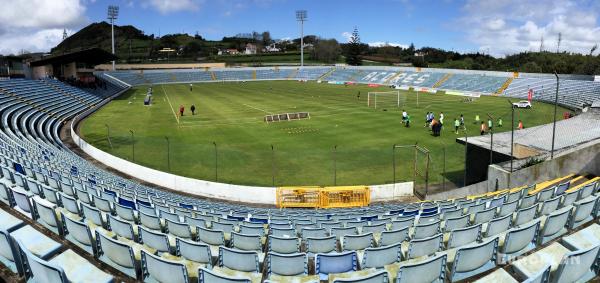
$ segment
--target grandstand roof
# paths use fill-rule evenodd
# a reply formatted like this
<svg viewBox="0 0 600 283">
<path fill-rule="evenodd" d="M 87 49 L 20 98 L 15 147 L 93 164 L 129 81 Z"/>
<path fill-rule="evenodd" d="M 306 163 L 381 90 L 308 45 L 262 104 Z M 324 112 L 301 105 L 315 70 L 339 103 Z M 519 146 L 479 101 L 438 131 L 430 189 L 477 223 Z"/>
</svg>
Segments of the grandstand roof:
<svg viewBox="0 0 600 283">
<path fill-rule="evenodd" d="M 600 117 L 591 113 L 585 113 L 572 118 L 558 121 L 557 120 L 556 127 L 555 145 L 554 147 L 555 151 L 560 151 L 575 147 L 600 138 Z M 545 154 L 550 153 L 552 146 L 552 141 L 553 123 L 527 128 L 520 130 L 515 129 L 514 139 L 515 147 L 523 147 L 539 154 Z M 511 132 L 506 132 L 494 134 L 493 139 L 493 148 L 494 152 L 510 156 Z M 468 144 L 490 149 L 490 134 L 480 136 L 467 138 Z M 457 138 L 457 142 L 464 144 L 464 138 Z M 515 148 L 514 156 L 519 158 Z"/>
<path fill-rule="evenodd" d="M 104 50 L 100 48 L 91 48 L 83 50 L 56 55 L 47 56 L 37 60 L 33 60 L 29 62 L 30 66 L 41 66 L 53 64 L 65 64 L 73 62 L 80 62 L 85 63 L 91 65 L 96 65 L 118 59 L 117 57 L 109 52 Z"/>
</svg>

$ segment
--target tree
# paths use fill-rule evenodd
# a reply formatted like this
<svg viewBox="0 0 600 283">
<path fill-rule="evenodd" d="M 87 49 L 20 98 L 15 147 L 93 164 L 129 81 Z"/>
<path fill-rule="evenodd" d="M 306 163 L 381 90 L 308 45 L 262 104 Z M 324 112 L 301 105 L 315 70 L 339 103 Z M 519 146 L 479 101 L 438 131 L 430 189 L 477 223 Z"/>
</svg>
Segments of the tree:
<svg viewBox="0 0 600 283">
<path fill-rule="evenodd" d="M 597 42 L 596 44 L 594 44 L 590 50 L 589 56 L 590 55 L 591 57 L 596 50 L 597 50 L 598 46 Z"/>
<path fill-rule="evenodd" d="M 267 46 L 271 44 L 272 40 L 271 36 L 269 31 L 264 31 L 262 34 L 262 40 L 263 46 Z"/>
<path fill-rule="evenodd" d="M 523 65 L 524 66 L 520 69 L 524 72 L 533 73 L 540 73 L 542 72 L 542 68 L 535 62 L 534 61 L 530 61 Z"/>
<path fill-rule="evenodd" d="M 360 39 L 357 27 L 354 28 L 354 29 L 348 45 L 347 51 L 345 55 L 346 57 L 346 63 L 350 65 L 357 66 L 363 65 L 362 64 L 362 60 L 360 56 L 361 54 L 361 46 Z"/>
<path fill-rule="evenodd" d="M 326 63 L 335 63 L 341 53 L 341 49 L 339 43 L 334 39 L 320 39 L 316 41 L 316 42 L 312 51 L 311 56 L 314 59 Z"/>
<path fill-rule="evenodd" d="M 202 49 L 202 46 L 199 42 L 195 40 L 188 42 L 185 47 L 185 53 L 192 56 L 197 55 L 200 50 Z"/>
</svg>

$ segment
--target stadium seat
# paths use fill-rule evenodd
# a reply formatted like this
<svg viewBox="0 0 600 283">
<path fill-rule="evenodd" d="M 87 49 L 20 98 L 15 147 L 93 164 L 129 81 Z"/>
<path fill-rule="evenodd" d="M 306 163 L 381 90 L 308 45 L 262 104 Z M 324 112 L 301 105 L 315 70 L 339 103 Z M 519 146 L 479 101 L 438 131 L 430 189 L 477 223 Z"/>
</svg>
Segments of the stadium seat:
<svg viewBox="0 0 600 283">
<path fill-rule="evenodd" d="M 550 265 L 551 274 L 550 275 L 551 282 L 586 282 L 595 276 L 595 273 L 591 270 L 592 266 L 597 259 L 598 253 L 600 246 L 597 245 L 590 248 L 574 251 L 570 251 L 563 246 L 555 242 L 546 247 L 531 254 L 512 263 L 512 265 L 517 274 L 524 278 L 532 278 L 537 276 L 547 268 L 547 265 Z"/>
<path fill-rule="evenodd" d="M 445 282 L 445 273 L 447 256 L 444 253 L 436 256 L 431 257 L 418 261 L 402 264 L 395 264 L 386 268 L 390 274 L 396 275 L 395 282 L 400 283 L 420 283 L 433 282 L 440 283 Z"/>
<path fill-rule="evenodd" d="M 532 222 L 537 213 L 537 205 L 533 205 L 519 210 L 513 215 L 515 215 L 512 221 L 512 226 L 517 227 L 518 227 L 526 223 Z"/>
<path fill-rule="evenodd" d="M 422 225 L 415 225 L 412 234 L 411 238 L 414 239 L 420 239 L 430 237 L 440 232 L 440 221 L 437 221 Z"/>
<path fill-rule="evenodd" d="M 198 272 L 199 274 L 199 283 L 252 283 L 251 278 L 242 278 L 238 276 L 230 276 L 209 270 L 205 268 L 200 268 Z"/>
<path fill-rule="evenodd" d="M 458 248 L 454 253 L 450 253 L 448 257 L 448 263 L 450 272 L 448 276 L 450 281 L 454 282 L 465 279 L 478 274 L 488 271 L 496 266 L 496 257 L 498 246 L 498 238 L 494 238 L 483 242 L 465 246 Z"/>
<path fill-rule="evenodd" d="M 12 197 L 11 197 L 15 202 L 14 208 L 20 213 L 28 217 L 28 218 L 35 219 L 36 215 L 35 214 L 34 208 L 32 204 L 32 195 L 21 189 L 21 188 L 14 187 L 10 189 L 11 193 Z"/>
<path fill-rule="evenodd" d="M 506 234 L 500 235 L 499 248 L 499 261 L 503 263 L 510 259 L 521 255 L 535 248 L 540 224 L 539 220 L 537 220 L 521 227 L 508 230 Z"/>
<path fill-rule="evenodd" d="M 414 224 L 414 218 L 412 217 L 408 217 L 410 218 L 405 218 L 394 220 L 392 221 L 391 230 L 397 230 L 402 229 L 406 227 L 412 227 Z"/>
<path fill-rule="evenodd" d="M 269 231 L 272 236 L 279 237 L 295 237 L 296 235 L 296 230 L 293 228 L 278 228 L 271 226 L 270 227 Z"/>
<path fill-rule="evenodd" d="M 463 228 L 455 229 L 450 232 L 448 236 L 445 240 L 447 249 L 452 249 L 457 248 L 461 246 L 473 243 L 479 240 L 481 236 L 481 224 L 475 225 Z"/>
<path fill-rule="evenodd" d="M 63 225 L 59 219 L 57 215 L 56 209 L 56 205 L 38 197 L 39 196 L 35 196 L 31 199 L 35 207 L 35 211 L 37 212 L 37 217 L 36 221 L 44 226 L 54 233 L 59 235 L 63 235 Z"/>
<path fill-rule="evenodd" d="M 362 258 L 361 267 L 362 269 L 369 268 L 376 268 L 380 269 L 386 266 L 402 260 L 401 242 L 392 245 L 377 247 L 373 247 L 364 249 L 364 253 Z"/>
<path fill-rule="evenodd" d="M 553 211 L 546 216 L 542 218 L 540 225 L 540 229 L 538 241 L 538 245 L 543 245 L 550 241 L 567 233 L 567 225 L 571 212 L 571 207 L 568 207 Z"/>
<path fill-rule="evenodd" d="M 484 230 L 483 235 L 484 238 L 489 238 L 500 234 L 503 233 L 509 229 L 511 223 L 512 217 L 512 215 L 507 215 L 503 216 L 500 216 L 491 220 L 487 223 L 484 223 L 482 230 Z"/>
<path fill-rule="evenodd" d="M 141 253 L 142 278 L 144 282 L 178 283 L 185 283 L 189 282 L 189 279 L 186 267 L 184 264 L 177 262 L 168 260 L 154 255 L 142 250 Z"/>
<path fill-rule="evenodd" d="M 594 217 L 593 213 L 596 208 L 597 202 L 597 197 L 591 196 L 573 203 L 574 208 L 568 225 L 570 229 L 574 229 L 592 220 Z"/>
<path fill-rule="evenodd" d="M 441 249 L 443 242 L 443 236 L 441 233 L 427 238 L 418 239 L 414 239 L 407 243 L 406 241 L 402 248 L 405 259 L 413 259 L 425 256 L 433 255 Z"/>
<path fill-rule="evenodd" d="M 133 225 L 129 222 L 121 220 L 109 214 L 108 219 L 108 225 L 111 231 L 117 235 L 126 239 L 133 241 L 138 241 L 138 231 L 137 225 Z"/>
<path fill-rule="evenodd" d="M 226 268 L 225 270 L 221 269 L 221 272 L 226 271 L 230 271 L 230 275 L 246 277 L 252 278 L 253 277 L 261 277 L 260 271 L 259 260 L 259 256 L 257 252 L 253 251 L 244 251 L 233 249 L 228 248 L 221 246 L 219 249 L 219 256 L 218 260 L 220 268 Z"/>
<path fill-rule="evenodd" d="M 50 283 L 60 282 L 64 283 L 73 282 L 112 282 L 114 278 L 110 275 L 105 273 L 71 250 L 67 250 L 50 259 L 45 260 L 37 256 L 30 252 L 25 244 L 17 240 L 20 252 L 27 263 L 25 273 L 31 282 Z"/>
<path fill-rule="evenodd" d="M 158 232 L 162 232 L 166 229 L 162 228 L 164 227 L 163 220 L 157 216 L 144 213 L 145 212 L 139 212 L 138 214 L 139 216 L 140 224 L 144 227 L 150 230 L 153 230 Z"/>
<path fill-rule="evenodd" d="M 132 278 L 136 279 L 140 273 L 140 269 L 141 251 L 138 257 L 132 246 L 128 243 L 113 239 L 96 230 L 96 237 L 98 259 L 103 262 L 122 272 Z"/>
<path fill-rule="evenodd" d="M 162 253 L 173 253 L 175 243 L 171 244 L 169 239 L 166 234 L 149 230 L 141 226 L 138 226 L 139 232 L 139 242 L 145 246 L 158 251 Z"/>
<path fill-rule="evenodd" d="M 268 251 L 280 254 L 291 254 L 300 252 L 300 244 L 301 242 L 299 238 L 295 237 L 278 237 L 273 235 L 269 235 L 268 240 Z"/>
<path fill-rule="evenodd" d="M 395 230 L 386 231 L 382 232 L 379 241 L 378 245 L 380 246 L 384 246 L 391 245 L 397 243 L 401 243 L 409 239 L 409 227 L 406 227 L 401 229 Z"/>
<path fill-rule="evenodd" d="M 94 257 L 96 254 L 96 250 L 95 252 L 96 245 L 94 237 L 95 237 L 88 225 L 82 222 L 73 219 L 67 215 L 61 212 L 61 219 L 64 226 L 64 234 L 65 239 L 76 245 L 84 250 Z"/>
<path fill-rule="evenodd" d="M 267 277 L 272 279 L 273 275 L 280 277 L 300 276 L 303 277 L 308 275 L 308 259 L 305 253 L 283 254 L 269 252 L 266 259 L 267 265 Z"/>
<path fill-rule="evenodd" d="M 200 243 L 182 239 L 176 238 L 176 254 L 182 258 L 187 266 L 191 265 L 193 270 L 194 268 L 196 273 L 199 266 L 205 267 L 212 268 L 213 257 L 211 251 L 210 246 Z M 192 273 L 191 269 L 189 273 Z"/>
<path fill-rule="evenodd" d="M 327 254 L 320 253 L 315 255 L 315 273 L 319 276 L 320 280 L 327 280 L 329 274 L 341 273 L 345 272 L 356 271 L 358 267 L 358 262 L 356 252 L 350 251 L 349 252 L 337 253 L 325 253 Z"/>
<path fill-rule="evenodd" d="M 353 274 L 352 272 L 348 273 L 340 274 L 336 274 L 331 282 L 336 283 L 385 283 L 389 282 L 388 274 L 386 271 L 368 272 L 370 271 L 365 272 L 363 271 L 358 274 Z M 362 273 L 367 273 L 366 275 L 362 275 Z M 358 271 L 354 273 L 359 273 Z"/>
<path fill-rule="evenodd" d="M 443 231 L 445 232 L 449 232 L 453 230 L 463 228 L 468 226 L 469 222 L 469 215 L 462 215 L 464 216 L 460 216 L 448 218 L 444 221 Z"/>
<path fill-rule="evenodd" d="M 321 253 L 326 253 L 335 252 L 337 249 L 337 240 L 335 236 L 328 236 L 330 237 L 313 238 L 309 238 L 305 239 L 306 243 L 306 251 L 311 258 L 314 254 Z"/>
</svg>

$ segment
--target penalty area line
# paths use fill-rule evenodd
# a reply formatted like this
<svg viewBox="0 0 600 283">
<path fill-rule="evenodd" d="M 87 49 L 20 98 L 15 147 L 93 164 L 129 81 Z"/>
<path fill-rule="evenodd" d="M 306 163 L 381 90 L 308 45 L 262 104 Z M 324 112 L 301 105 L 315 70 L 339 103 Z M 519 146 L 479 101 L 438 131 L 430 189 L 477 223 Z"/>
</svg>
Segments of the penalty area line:
<svg viewBox="0 0 600 283">
<path fill-rule="evenodd" d="M 180 122 L 179 117 L 177 115 L 173 107 L 167 94 L 166 90 L 165 90 L 163 85 L 161 85 L 161 87 L 165 96 L 175 118 L 178 125 Z"/>
<path fill-rule="evenodd" d="M 250 108 L 264 112 L 268 114 L 272 114 L 271 113 L 263 109 L 252 106 L 244 103 L 243 105 Z"/>
</svg>

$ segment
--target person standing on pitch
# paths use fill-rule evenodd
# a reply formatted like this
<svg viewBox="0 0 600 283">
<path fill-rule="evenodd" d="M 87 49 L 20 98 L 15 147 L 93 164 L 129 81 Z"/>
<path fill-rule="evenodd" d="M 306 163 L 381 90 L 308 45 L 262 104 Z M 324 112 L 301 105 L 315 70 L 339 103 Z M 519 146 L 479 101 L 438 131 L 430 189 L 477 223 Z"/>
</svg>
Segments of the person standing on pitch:
<svg viewBox="0 0 600 283">
<path fill-rule="evenodd" d="M 463 114 L 461 114 L 460 117 L 460 125 L 464 127 L 465 127 L 465 123 Z"/>
<path fill-rule="evenodd" d="M 498 119 L 498 127 L 503 127 L 503 121 L 501 117 L 499 118 Z"/>
<path fill-rule="evenodd" d="M 357 96 L 357 100 L 360 100 L 361 93 L 362 92 L 358 91 Z"/>
<path fill-rule="evenodd" d="M 488 121 L 488 127 L 489 131 L 492 131 L 493 127 L 493 123 L 491 118 L 489 118 Z"/>
<path fill-rule="evenodd" d="M 180 105 L 179 112 L 180 112 L 180 116 L 184 116 L 184 111 L 185 109 L 183 105 Z"/>
<path fill-rule="evenodd" d="M 480 133 L 482 135 L 484 135 L 486 131 L 486 126 L 484 122 L 482 121 L 481 120 Z"/>
<path fill-rule="evenodd" d="M 444 117 L 444 116 L 443 112 L 440 112 L 440 114 L 439 121 L 442 126 L 443 126 L 444 122 L 443 123 Z"/>
<path fill-rule="evenodd" d="M 190 108 L 192 115 L 195 115 L 195 112 L 196 108 L 194 104 L 192 104 Z"/>
<path fill-rule="evenodd" d="M 192 92 L 193 88 L 193 84 L 191 83 L 189 84 L 190 92 Z"/>
<path fill-rule="evenodd" d="M 454 122 L 455 130 L 455 134 L 458 134 L 458 130 L 460 126 L 460 123 L 458 119 L 456 117 Z"/>
<path fill-rule="evenodd" d="M 407 115 L 408 115 L 406 111 L 403 109 L 402 112 L 402 123 L 405 123 L 406 121 Z"/>
</svg>

